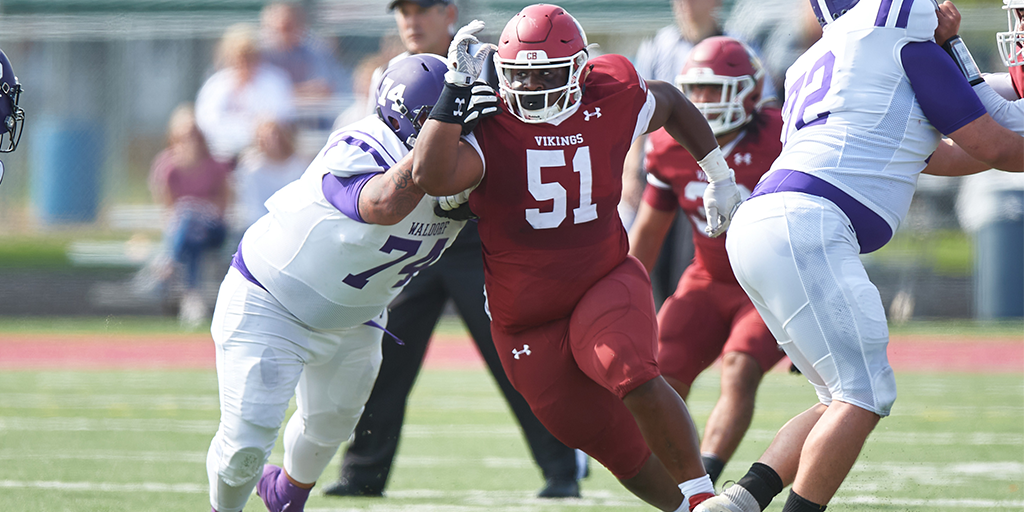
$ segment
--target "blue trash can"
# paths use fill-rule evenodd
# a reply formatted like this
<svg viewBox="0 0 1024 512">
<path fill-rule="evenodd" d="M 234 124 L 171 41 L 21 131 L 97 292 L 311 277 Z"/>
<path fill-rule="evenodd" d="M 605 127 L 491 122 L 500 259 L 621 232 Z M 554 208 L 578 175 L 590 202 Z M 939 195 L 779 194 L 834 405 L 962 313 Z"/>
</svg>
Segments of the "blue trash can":
<svg viewBox="0 0 1024 512">
<path fill-rule="evenodd" d="M 1024 317 L 1024 190 L 1003 190 L 991 194 L 997 205 L 997 216 L 981 226 L 975 235 L 975 293 L 976 317 L 980 319 L 992 319 Z"/>
<path fill-rule="evenodd" d="M 100 191 L 100 171 L 103 159 L 103 127 L 92 120 L 55 118 L 44 118 L 29 124 L 30 134 L 27 138 L 31 141 L 30 160 L 32 172 L 31 195 L 39 219 L 45 224 L 84 223 L 96 221 Z"/>
</svg>

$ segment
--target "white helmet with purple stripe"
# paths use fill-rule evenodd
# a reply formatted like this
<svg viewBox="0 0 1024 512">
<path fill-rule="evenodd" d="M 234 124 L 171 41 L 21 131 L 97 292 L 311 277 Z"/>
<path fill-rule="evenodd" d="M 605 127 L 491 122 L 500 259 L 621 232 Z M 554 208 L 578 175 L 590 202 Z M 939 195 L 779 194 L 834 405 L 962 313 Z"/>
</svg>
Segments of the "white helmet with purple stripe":
<svg viewBox="0 0 1024 512">
<path fill-rule="evenodd" d="M 859 0 L 810 0 L 811 6 L 816 18 L 822 27 L 825 26 L 847 12 L 859 2 Z"/>
</svg>

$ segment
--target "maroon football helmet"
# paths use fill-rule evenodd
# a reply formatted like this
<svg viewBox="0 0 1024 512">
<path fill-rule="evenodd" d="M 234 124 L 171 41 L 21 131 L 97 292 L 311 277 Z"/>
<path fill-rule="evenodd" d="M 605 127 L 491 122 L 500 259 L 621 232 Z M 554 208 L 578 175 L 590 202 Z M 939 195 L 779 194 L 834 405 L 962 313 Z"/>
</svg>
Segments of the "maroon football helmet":
<svg viewBox="0 0 1024 512">
<path fill-rule="evenodd" d="M 701 102 L 690 99 L 707 120 L 716 136 L 734 131 L 749 122 L 761 99 L 764 71 L 759 60 L 749 48 L 738 40 L 725 36 L 716 36 L 705 39 L 693 47 L 680 75 L 676 77 L 675 83 L 688 97 L 692 97 L 695 87 L 720 86 L 721 94 L 718 101 Z"/>
<path fill-rule="evenodd" d="M 523 9 L 508 22 L 501 34 L 494 60 L 498 73 L 499 89 L 511 112 L 522 121 L 529 123 L 550 122 L 573 111 L 572 107 L 578 104 L 582 96 L 581 80 L 588 58 L 588 44 L 586 36 L 580 24 L 560 6 L 546 4 L 534 4 Z M 557 73 L 565 69 L 567 77 L 566 82 L 541 90 L 525 90 L 522 83 L 528 73 Z"/>
</svg>

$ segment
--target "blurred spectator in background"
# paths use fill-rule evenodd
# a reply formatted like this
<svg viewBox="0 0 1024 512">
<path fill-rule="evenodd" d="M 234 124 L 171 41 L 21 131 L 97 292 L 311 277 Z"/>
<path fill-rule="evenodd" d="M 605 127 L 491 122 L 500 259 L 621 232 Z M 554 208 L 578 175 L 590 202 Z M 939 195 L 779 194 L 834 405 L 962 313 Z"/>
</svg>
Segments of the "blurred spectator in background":
<svg viewBox="0 0 1024 512">
<path fill-rule="evenodd" d="M 776 0 L 769 5 L 762 0 L 737 0 L 730 15 L 725 23 L 726 32 L 747 42 L 760 50 L 763 63 L 771 81 L 782 85 L 786 69 L 809 47 L 821 37 L 822 29 L 806 0 Z"/>
<path fill-rule="evenodd" d="M 201 293 L 201 273 L 204 255 L 219 248 L 225 240 L 226 230 L 224 215 L 229 196 L 228 175 L 230 168 L 212 158 L 203 135 L 197 127 L 194 109 L 186 103 L 176 108 L 172 114 L 168 126 L 168 146 L 154 158 L 150 175 L 150 188 L 154 198 L 165 210 L 166 217 L 164 235 L 166 248 L 178 268 L 164 267 L 162 277 L 167 280 L 178 271 L 183 272 L 184 291 L 180 303 L 179 318 L 183 325 L 194 328 L 207 316 L 208 307 Z"/>
<path fill-rule="evenodd" d="M 294 2 L 274 2 L 266 5 L 261 13 L 262 44 L 262 56 L 263 60 L 286 71 L 291 79 L 297 100 L 312 99 L 319 99 L 351 93 L 351 78 L 346 68 L 341 65 L 327 43 L 314 37 L 307 31 L 306 14 L 301 4 Z"/>
<path fill-rule="evenodd" d="M 521 427 L 529 448 L 545 479 L 545 485 L 537 495 L 542 498 L 580 497 L 578 480 L 586 470 L 586 456 L 562 444 L 540 423 L 521 394 L 513 388 L 503 369 L 491 336 L 490 323 L 484 307 L 484 276 L 480 240 L 475 222 L 468 222 L 451 246 L 434 265 L 417 273 L 391 305 L 387 330 L 405 344 L 384 343 L 381 368 L 354 435 L 344 454 L 340 469 L 340 480 L 324 488 L 324 493 L 333 496 L 382 496 L 398 446 L 408 397 L 423 362 L 431 336 L 450 298 L 465 323 L 477 347 Z M 446 56 L 458 14 L 456 6 L 449 0 L 392 0 L 388 6 L 394 13 L 400 37 L 406 51 L 392 59 L 393 63 L 411 54 L 430 53 Z M 375 92 L 384 68 L 379 68 L 374 73 L 370 90 Z M 371 95 L 367 107 L 372 113 L 376 99 Z"/>
<path fill-rule="evenodd" d="M 675 83 L 675 79 L 682 69 L 693 46 L 711 36 L 724 35 L 721 20 L 723 6 L 721 0 L 672 0 L 672 7 L 675 23 L 661 28 L 653 38 L 647 39 L 640 44 L 633 62 L 639 74 L 646 79 Z M 685 220 L 686 216 L 680 209 L 667 234 L 651 276 L 656 303 L 660 305 L 675 290 L 676 284 L 694 256 L 691 228 Z M 642 165 L 647 137 L 639 137 L 633 144 L 624 164 L 622 201 L 619 206 L 619 213 L 627 229 L 632 225 L 646 181 Z M 775 97 L 775 86 L 769 76 L 765 78 L 762 100 L 767 101 Z M 735 37 L 741 41 L 747 42 L 743 37 Z"/>
<path fill-rule="evenodd" d="M 393 35 L 387 35 L 381 37 L 378 51 L 362 58 L 354 69 L 352 82 L 353 96 L 353 102 L 334 121 L 333 129 L 336 130 L 373 113 L 372 83 L 374 86 L 380 73 L 396 55 L 402 54 L 404 50 L 401 39 Z"/>
<path fill-rule="evenodd" d="M 258 125 L 255 137 L 255 145 L 242 152 L 234 174 L 238 220 L 237 230 L 240 234 L 255 221 L 269 212 L 264 204 L 267 199 L 283 186 L 299 178 L 311 161 L 297 154 L 295 149 L 296 137 L 294 126 L 286 122 L 271 120 L 266 120 Z"/>
<path fill-rule="evenodd" d="M 241 151 L 252 144 L 257 124 L 264 118 L 287 120 L 294 115 L 294 97 L 292 83 L 285 71 L 261 60 L 255 29 L 246 24 L 236 24 L 226 30 L 217 49 L 216 61 L 219 68 L 203 85 L 198 93 L 195 105 L 196 122 L 209 144 L 210 153 L 219 161 L 228 163 L 233 167 Z"/>
<path fill-rule="evenodd" d="M 299 2 L 275 2 L 266 5 L 261 12 L 262 57 L 264 61 L 282 69 L 289 75 L 293 85 L 297 109 L 296 120 L 301 130 L 326 131 L 331 129 L 334 118 L 351 99 L 352 88 L 350 71 L 341 65 L 332 48 L 326 41 L 314 37 L 307 29 L 305 10 Z M 323 141 L 318 139 L 314 146 L 318 152 Z"/>
</svg>

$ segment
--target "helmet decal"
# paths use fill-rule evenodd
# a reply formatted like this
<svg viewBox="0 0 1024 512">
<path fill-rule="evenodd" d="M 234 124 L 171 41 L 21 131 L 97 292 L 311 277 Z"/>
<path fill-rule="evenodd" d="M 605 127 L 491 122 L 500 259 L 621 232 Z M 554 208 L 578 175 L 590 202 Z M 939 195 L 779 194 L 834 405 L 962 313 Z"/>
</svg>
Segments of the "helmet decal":
<svg viewBox="0 0 1024 512">
<path fill-rule="evenodd" d="M 408 56 L 390 65 L 383 73 L 375 91 L 376 114 L 408 148 L 412 149 L 421 127 L 444 87 L 444 74 L 448 69 L 446 62 L 439 56 L 431 54 L 418 54 Z"/>
</svg>

